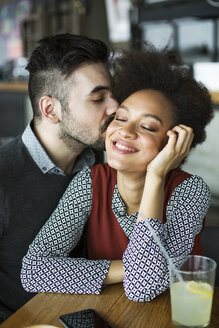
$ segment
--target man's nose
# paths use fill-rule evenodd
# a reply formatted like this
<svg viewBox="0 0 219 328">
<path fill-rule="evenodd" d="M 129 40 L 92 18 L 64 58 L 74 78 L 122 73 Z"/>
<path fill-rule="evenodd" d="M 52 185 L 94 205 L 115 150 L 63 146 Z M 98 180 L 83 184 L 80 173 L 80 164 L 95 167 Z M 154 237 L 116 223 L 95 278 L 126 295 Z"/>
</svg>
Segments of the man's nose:
<svg viewBox="0 0 219 328">
<path fill-rule="evenodd" d="M 107 116 L 111 116 L 114 115 L 119 106 L 118 102 L 112 97 L 111 96 L 108 102 L 106 112 Z"/>
</svg>

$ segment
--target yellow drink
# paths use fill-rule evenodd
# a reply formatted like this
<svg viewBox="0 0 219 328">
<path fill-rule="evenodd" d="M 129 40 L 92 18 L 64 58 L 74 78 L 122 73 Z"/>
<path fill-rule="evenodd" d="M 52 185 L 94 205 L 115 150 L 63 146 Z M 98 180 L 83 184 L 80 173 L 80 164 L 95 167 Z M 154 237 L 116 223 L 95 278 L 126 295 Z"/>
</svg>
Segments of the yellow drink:
<svg viewBox="0 0 219 328">
<path fill-rule="evenodd" d="M 171 295 L 172 320 L 176 325 L 186 327 L 205 327 L 209 324 L 210 320 L 211 310 L 212 305 L 213 291 L 211 285 L 207 283 L 202 282 L 190 281 L 186 281 L 182 282 L 176 282 L 172 284 L 170 289 Z"/>
</svg>

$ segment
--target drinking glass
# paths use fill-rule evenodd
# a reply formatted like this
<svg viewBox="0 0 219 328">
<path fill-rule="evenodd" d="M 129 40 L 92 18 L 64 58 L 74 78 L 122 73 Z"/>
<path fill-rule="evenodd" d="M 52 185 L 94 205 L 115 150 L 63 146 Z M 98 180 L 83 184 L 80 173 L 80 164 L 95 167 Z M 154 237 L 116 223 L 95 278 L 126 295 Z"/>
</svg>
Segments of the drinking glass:
<svg viewBox="0 0 219 328">
<path fill-rule="evenodd" d="M 196 328 L 207 327 L 210 322 L 212 303 L 214 287 L 216 268 L 217 265 L 215 261 L 207 257 L 195 255 L 189 255 L 183 263 L 178 269 L 172 269 L 170 266 L 170 286 L 171 304 L 172 322 L 177 326 L 184 328 L 189 327 Z"/>
</svg>

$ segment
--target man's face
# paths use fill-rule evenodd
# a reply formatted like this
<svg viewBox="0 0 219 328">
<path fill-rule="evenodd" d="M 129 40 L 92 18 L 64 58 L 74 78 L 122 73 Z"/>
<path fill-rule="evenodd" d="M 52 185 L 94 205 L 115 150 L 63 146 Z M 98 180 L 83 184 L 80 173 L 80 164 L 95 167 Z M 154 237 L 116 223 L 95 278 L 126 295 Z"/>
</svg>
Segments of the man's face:
<svg viewBox="0 0 219 328">
<path fill-rule="evenodd" d="M 61 116 L 59 137 L 62 139 L 69 148 L 78 149 L 83 149 L 87 147 L 91 147 L 98 150 L 104 149 L 105 132 L 107 127 L 111 121 L 114 114 L 118 107 L 116 100 L 112 97 L 110 76 L 104 65 L 100 63 L 92 63 L 81 66 L 73 73 L 68 82 L 68 104 L 67 108 L 63 108 Z"/>
</svg>

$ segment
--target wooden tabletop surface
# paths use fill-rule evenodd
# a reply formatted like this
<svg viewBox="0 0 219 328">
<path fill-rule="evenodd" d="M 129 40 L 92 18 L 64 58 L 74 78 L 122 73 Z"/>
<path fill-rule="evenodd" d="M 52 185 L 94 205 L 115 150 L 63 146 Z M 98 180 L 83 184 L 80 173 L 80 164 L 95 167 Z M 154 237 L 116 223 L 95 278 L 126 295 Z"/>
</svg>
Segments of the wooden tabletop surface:
<svg viewBox="0 0 219 328">
<path fill-rule="evenodd" d="M 89 308 L 95 309 L 112 324 L 117 328 L 141 328 L 145 327 L 150 328 L 174 328 L 175 326 L 171 323 L 170 302 L 170 296 L 168 290 L 150 302 L 142 303 L 138 303 L 128 300 L 125 295 L 122 284 L 117 284 L 105 288 L 101 295 L 76 295 L 64 294 L 42 293 L 37 295 L 21 308 L 0 326 L 2 328 L 23 328 L 30 325 L 39 324 L 48 324 L 63 328 L 58 319 L 61 315 Z M 207 327 L 212 328 L 219 328 L 219 287 L 215 287 L 211 324 Z"/>
</svg>

